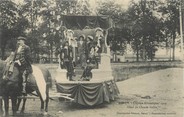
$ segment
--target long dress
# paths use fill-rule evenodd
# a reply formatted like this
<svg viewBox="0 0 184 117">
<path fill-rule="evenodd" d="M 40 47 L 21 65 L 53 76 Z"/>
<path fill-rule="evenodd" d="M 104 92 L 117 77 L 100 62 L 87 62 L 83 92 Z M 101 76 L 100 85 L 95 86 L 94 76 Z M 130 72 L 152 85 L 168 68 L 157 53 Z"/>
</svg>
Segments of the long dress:
<svg viewBox="0 0 184 117">
<path fill-rule="evenodd" d="M 86 66 L 86 47 L 85 42 L 80 43 L 82 42 L 78 42 L 77 49 L 77 55 L 79 59 L 78 61 L 79 63 L 82 68 Z"/>
</svg>

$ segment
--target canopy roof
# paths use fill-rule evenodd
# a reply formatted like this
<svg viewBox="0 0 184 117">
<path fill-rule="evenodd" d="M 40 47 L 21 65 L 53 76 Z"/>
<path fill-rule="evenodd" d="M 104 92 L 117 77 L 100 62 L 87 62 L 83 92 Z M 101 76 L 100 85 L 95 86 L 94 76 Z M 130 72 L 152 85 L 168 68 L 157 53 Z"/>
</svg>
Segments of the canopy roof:
<svg viewBox="0 0 184 117">
<path fill-rule="evenodd" d="M 67 15 L 63 15 L 62 17 L 63 21 L 63 25 L 68 29 L 74 29 L 72 30 L 78 29 L 82 29 L 80 30 L 87 28 L 95 28 L 99 27 L 103 29 L 106 29 L 112 26 L 111 25 L 112 20 L 108 17 L 110 16 L 77 16 Z"/>
</svg>

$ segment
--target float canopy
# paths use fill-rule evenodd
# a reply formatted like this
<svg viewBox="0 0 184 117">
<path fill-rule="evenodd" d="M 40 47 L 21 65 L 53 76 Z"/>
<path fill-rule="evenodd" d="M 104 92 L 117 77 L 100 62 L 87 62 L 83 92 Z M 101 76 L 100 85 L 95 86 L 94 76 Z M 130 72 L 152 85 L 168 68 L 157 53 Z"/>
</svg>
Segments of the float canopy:
<svg viewBox="0 0 184 117">
<path fill-rule="evenodd" d="M 104 16 L 106 15 L 100 16 L 80 16 L 66 15 L 62 15 L 63 26 L 64 26 L 68 29 L 76 30 L 77 29 L 83 30 L 84 29 L 93 29 L 99 27 L 103 29 L 107 29 L 111 27 L 112 23 L 112 20 L 108 17 L 110 16 Z"/>
</svg>

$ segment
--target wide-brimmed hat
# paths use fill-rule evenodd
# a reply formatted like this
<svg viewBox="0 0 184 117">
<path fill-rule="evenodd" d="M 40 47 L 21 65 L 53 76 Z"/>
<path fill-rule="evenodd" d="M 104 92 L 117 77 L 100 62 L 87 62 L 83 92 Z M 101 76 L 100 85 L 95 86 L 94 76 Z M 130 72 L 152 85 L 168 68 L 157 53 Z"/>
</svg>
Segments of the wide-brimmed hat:
<svg viewBox="0 0 184 117">
<path fill-rule="evenodd" d="M 67 32 L 70 32 L 74 34 L 74 31 L 69 29 L 68 28 Z"/>
<path fill-rule="evenodd" d="M 95 32 L 100 31 L 104 32 L 103 31 L 103 29 L 98 27 L 98 28 L 95 29 Z"/>
<path fill-rule="evenodd" d="M 85 34 L 84 36 L 83 34 L 79 36 L 78 39 L 83 38 L 84 41 L 85 37 Z"/>
<path fill-rule="evenodd" d="M 22 40 L 26 41 L 27 39 L 24 37 L 20 36 L 16 39 L 18 40 Z"/>
<path fill-rule="evenodd" d="M 86 38 L 90 38 L 88 39 L 93 40 L 93 36 L 90 35 Z"/>
</svg>

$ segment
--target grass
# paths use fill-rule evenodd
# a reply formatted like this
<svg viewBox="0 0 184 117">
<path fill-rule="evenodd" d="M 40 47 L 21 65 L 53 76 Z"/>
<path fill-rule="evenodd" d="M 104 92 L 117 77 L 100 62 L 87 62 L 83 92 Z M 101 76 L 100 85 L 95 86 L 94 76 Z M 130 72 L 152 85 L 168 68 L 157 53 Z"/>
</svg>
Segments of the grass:
<svg viewBox="0 0 184 117">
<path fill-rule="evenodd" d="M 178 61 L 173 62 L 169 61 L 165 62 L 163 61 L 159 61 L 161 62 L 139 62 L 117 63 L 112 63 L 111 65 L 113 72 L 113 77 L 114 77 L 116 81 L 121 81 L 134 77 L 142 75 L 148 73 L 163 69 L 172 68 L 176 67 L 183 68 L 183 66 L 184 66 L 182 62 Z M 57 67 L 58 69 L 58 65 L 57 63 L 55 64 L 38 64 L 36 65 L 43 66 L 44 66 L 48 68 L 51 73 L 51 74 L 54 79 L 56 72 Z"/>
</svg>

